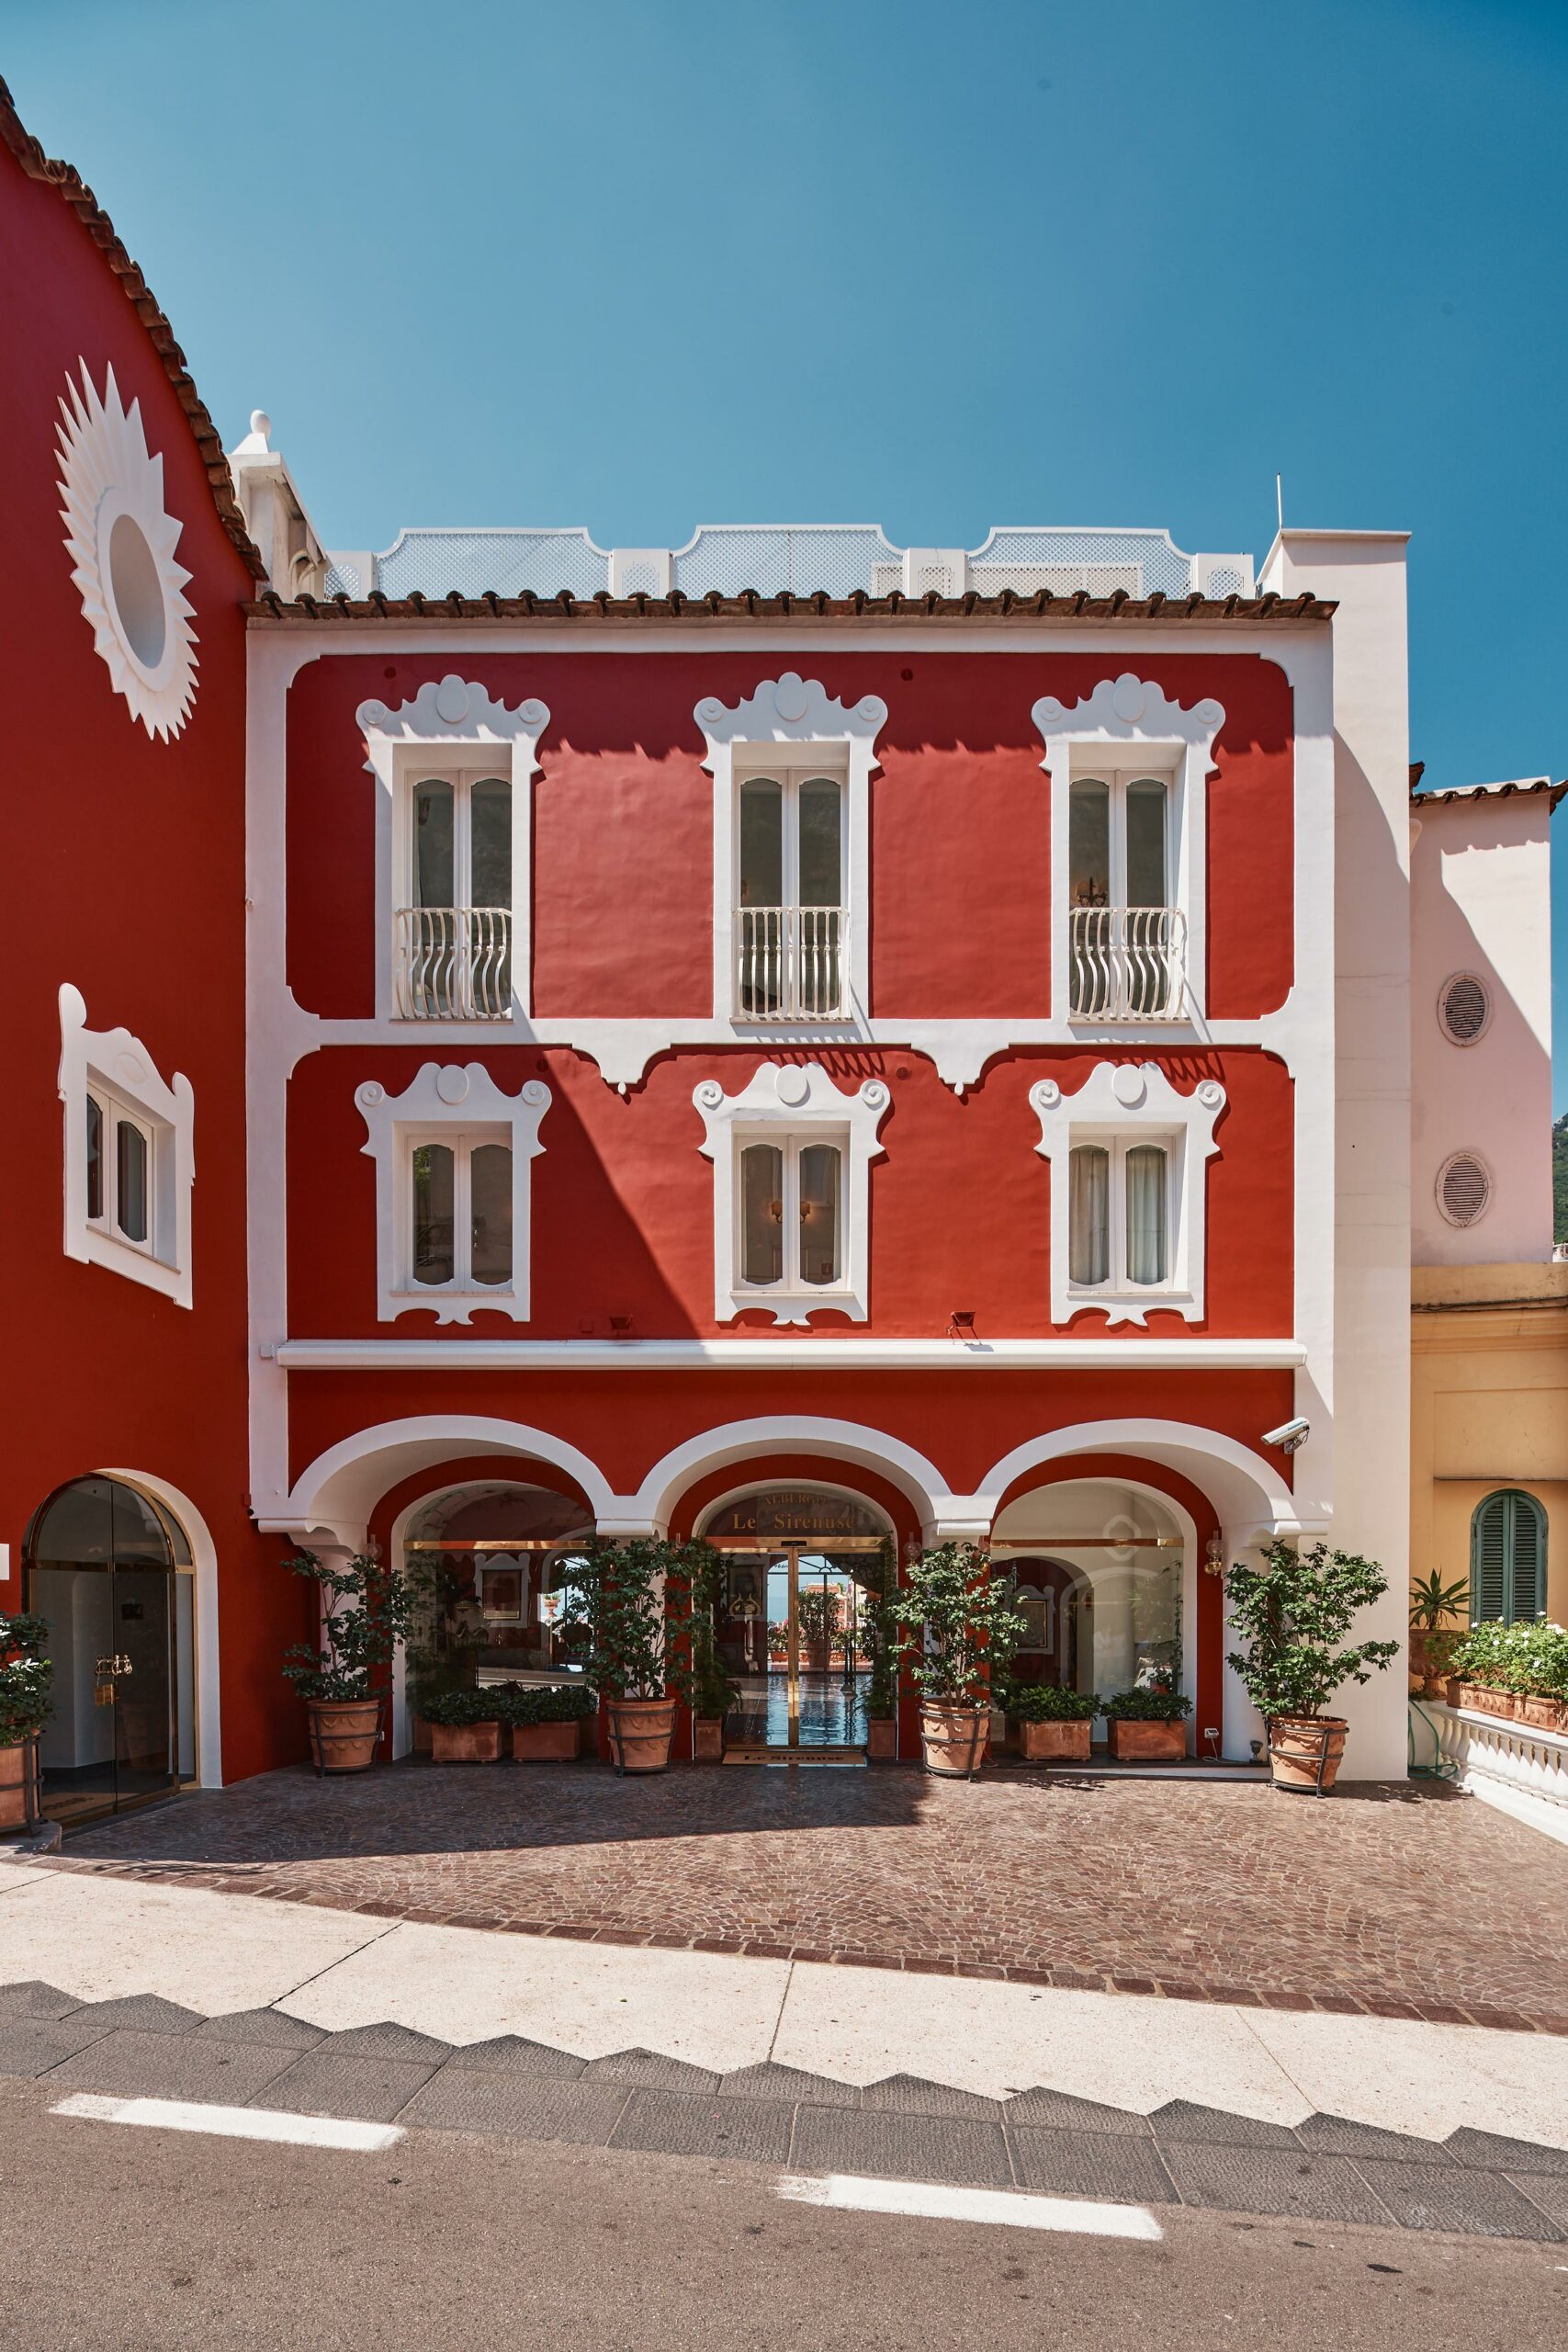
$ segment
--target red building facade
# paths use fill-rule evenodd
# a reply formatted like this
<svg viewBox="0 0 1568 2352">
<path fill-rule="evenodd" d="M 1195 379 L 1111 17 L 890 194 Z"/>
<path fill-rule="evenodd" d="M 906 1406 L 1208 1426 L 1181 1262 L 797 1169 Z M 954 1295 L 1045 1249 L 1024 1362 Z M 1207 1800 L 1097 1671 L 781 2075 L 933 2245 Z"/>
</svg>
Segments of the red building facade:
<svg viewBox="0 0 1568 2352">
<path fill-rule="evenodd" d="M 14 618 L 33 683 L 29 854 L 27 1182 L 41 1236 L 66 1219 L 66 1256 L 41 1245 L 20 1277 L 46 1371 L 20 1401 L 6 1494 L 14 1570 L 58 1596 L 70 1551 L 40 1552 L 38 1510 L 65 1481 L 112 1473 L 168 1514 L 189 1690 L 204 1778 L 232 1778 L 301 1751 L 276 1665 L 300 1611 L 278 1564 L 287 1545 L 459 1559 L 466 1582 L 446 1645 L 479 1673 L 558 1670 L 552 1577 L 582 1532 L 757 1531 L 728 1589 L 727 1656 L 762 1682 L 784 1514 L 853 1603 L 847 1528 L 887 1534 L 898 1555 L 952 1535 L 989 1543 L 1032 1612 L 1032 1672 L 1107 1692 L 1165 1671 L 1191 1695 L 1194 1752 L 1244 1756 L 1258 1728 L 1225 1663 L 1218 1563 L 1266 1537 L 1327 1528 L 1404 1577 L 1408 1208 L 1388 1100 L 1409 1101 L 1402 541 L 1290 534 L 1256 583 L 1247 559 L 1184 558 L 1163 535 L 998 534 L 974 556 L 806 530 L 784 579 L 768 534 L 749 534 L 754 590 L 725 582 L 711 549 L 598 552 L 582 534 L 493 534 L 474 594 L 438 592 L 450 553 L 407 533 L 387 558 L 324 557 L 262 420 L 233 458 L 247 534 L 194 393 L 71 185 L 49 176 L 13 123 L 6 198 L 40 314 L 12 381 L 6 452 L 40 555 Z M 56 520 L 56 427 L 68 380 L 105 398 L 109 367 L 163 472 L 139 524 L 161 586 L 110 548 L 124 434 L 91 478 L 118 680 Z M 1356 1713 L 1352 1770 L 1402 1770 L 1397 1710 L 1371 1693 Z M 139 1239 L 113 1227 L 139 1181 L 164 1189 Z M 77 1170 L 84 1120 L 111 1138 L 107 1177 Z M 114 1030 L 165 1090 L 116 1080 Z M 159 681 L 179 636 L 185 598 L 195 671 Z M 131 956 L 115 921 L 130 896 L 146 914 Z M 412 1736 L 401 1664 L 391 1744 Z"/>
</svg>

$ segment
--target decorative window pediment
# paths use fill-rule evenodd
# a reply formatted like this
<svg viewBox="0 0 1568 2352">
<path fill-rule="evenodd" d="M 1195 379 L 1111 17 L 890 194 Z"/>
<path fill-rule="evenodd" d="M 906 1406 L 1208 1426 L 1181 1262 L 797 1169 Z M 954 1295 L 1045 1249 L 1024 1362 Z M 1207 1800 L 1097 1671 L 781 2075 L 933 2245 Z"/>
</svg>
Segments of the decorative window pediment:
<svg viewBox="0 0 1568 2352">
<path fill-rule="evenodd" d="M 508 1020 L 527 1015 L 531 951 L 531 797 L 538 740 L 550 721 L 548 707 L 535 698 L 511 707 L 492 698 L 484 686 L 450 673 L 394 709 L 376 699 L 361 704 L 355 715 L 367 744 L 367 765 L 380 784 L 377 810 L 378 1017 L 450 1024 Z"/>
<path fill-rule="evenodd" d="M 873 695 L 850 707 L 829 695 L 820 682 L 785 672 L 732 707 L 713 696 L 698 701 L 694 715 L 706 740 L 705 765 L 713 776 L 715 819 L 714 1016 L 745 1031 L 759 1023 L 813 1031 L 864 1020 L 869 1012 L 869 786 L 887 706 Z"/>
<path fill-rule="evenodd" d="M 1218 1082 L 1201 1080 L 1188 1094 L 1178 1091 L 1160 1065 L 1099 1063 L 1077 1091 L 1066 1095 L 1056 1080 L 1041 1080 L 1030 1091 L 1043 1131 L 1037 1149 L 1050 1163 L 1052 1317 L 1060 1325 L 1085 1309 L 1099 1308 L 1114 1324 L 1145 1324 L 1150 1311 L 1172 1311 L 1193 1322 L 1204 1315 L 1206 1162 L 1218 1149 L 1213 1132 L 1227 1098 Z"/>
<path fill-rule="evenodd" d="M 530 1315 L 531 1160 L 543 1150 L 537 1130 L 553 1097 L 543 1081 L 528 1080 L 514 1097 L 502 1091 L 484 1065 L 440 1065 L 424 1064 L 400 1095 L 390 1096 L 378 1080 L 360 1084 L 355 1098 L 368 1132 L 364 1152 L 375 1159 L 377 1171 L 378 1317 L 386 1322 L 422 1309 L 434 1313 L 438 1323 L 468 1323 L 476 1311 L 491 1308 L 521 1323 Z"/>
<path fill-rule="evenodd" d="M 753 1306 L 770 1309 L 777 1324 L 805 1324 L 815 1309 L 833 1308 L 857 1321 L 869 1315 L 869 1163 L 883 1151 L 876 1134 L 891 1102 L 884 1082 L 870 1079 L 852 1093 L 840 1092 L 819 1065 L 762 1065 L 740 1091 L 729 1097 L 716 1080 L 699 1084 L 692 1097 L 706 1129 L 701 1150 L 715 1162 L 715 1317 L 723 1322 Z"/>
<path fill-rule="evenodd" d="M 188 1307 L 192 1305 L 191 1192 L 194 1177 L 194 1093 L 188 1079 L 177 1072 L 171 1084 L 164 1080 L 147 1048 L 124 1027 L 100 1033 L 88 1029 L 85 1002 L 77 989 L 67 983 L 58 992 L 62 1039 L 58 1089 L 64 1111 L 64 1252 L 78 1261 L 106 1266 Z"/>
<path fill-rule="evenodd" d="M 1052 932 L 1053 1004 L 1057 1015 L 1092 1027 L 1202 1019 L 1206 962 L 1206 782 L 1224 708 L 1211 697 L 1185 708 L 1156 684 L 1128 672 L 1101 681 L 1073 707 L 1045 695 L 1032 708 L 1052 783 L 1052 871 L 1057 879 Z"/>
</svg>

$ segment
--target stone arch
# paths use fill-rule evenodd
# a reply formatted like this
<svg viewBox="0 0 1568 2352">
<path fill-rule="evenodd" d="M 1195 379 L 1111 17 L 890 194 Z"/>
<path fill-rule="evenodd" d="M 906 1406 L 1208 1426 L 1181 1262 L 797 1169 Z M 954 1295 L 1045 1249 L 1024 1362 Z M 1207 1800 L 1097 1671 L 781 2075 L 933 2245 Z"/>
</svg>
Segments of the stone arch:
<svg viewBox="0 0 1568 2352">
<path fill-rule="evenodd" d="M 497 1459 L 551 1465 L 570 1476 L 584 1494 L 596 1520 L 615 1518 L 613 1490 L 596 1464 L 581 1451 L 550 1431 L 495 1418 L 460 1415 L 427 1415 L 372 1425 L 324 1451 L 300 1475 L 280 1510 L 265 1526 L 307 1538 L 319 1530 L 352 1546 L 361 1543 L 375 1504 L 390 1487 L 455 1458 L 484 1454 Z"/>
</svg>

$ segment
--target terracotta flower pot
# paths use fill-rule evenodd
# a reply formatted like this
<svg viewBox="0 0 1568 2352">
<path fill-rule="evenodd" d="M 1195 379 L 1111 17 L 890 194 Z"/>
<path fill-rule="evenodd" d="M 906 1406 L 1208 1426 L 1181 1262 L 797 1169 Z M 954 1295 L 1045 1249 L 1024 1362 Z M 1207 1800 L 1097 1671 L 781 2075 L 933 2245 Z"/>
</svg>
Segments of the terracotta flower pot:
<svg viewBox="0 0 1568 2352">
<path fill-rule="evenodd" d="M 722 1762 L 725 1750 L 724 1726 L 723 1718 L 694 1719 L 694 1761 L 700 1763 Z"/>
<path fill-rule="evenodd" d="M 1323 1717 L 1276 1718 L 1269 1727 L 1269 1755 L 1274 1785 L 1280 1790 L 1318 1794 L 1326 1793 L 1334 1786 L 1341 1762 L 1348 1726 L 1344 1719 Z"/>
<path fill-rule="evenodd" d="M 500 1761 L 502 1754 L 502 1727 L 498 1720 L 455 1725 L 432 1724 L 432 1754 L 434 1764 L 476 1764 Z"/>
<path fill-rule="evenodd" d="M 373 1767 L 380 1736 L 383 1700 L 378 1696 L 360 1700 L 307 1702 L 308 1735 L 312 1763 L 319 1774 L 355 1772 Z"/>
<path fill-rule="evenodd" d="M 1565 1711 L 1562 1702 L 1538 1694 L 1529 1694 L 1519 1701 L 1523 1721 L 1529 1726 L 1556 1732 L 1562 1730 Z"/>
<path fill-rule="evenodd" d="M 1461 1707 L 1493 1715 L 1504 1721 L 1518 1720 L 1519 1703 L 1513 1693 L 1485 1686 L 1461 1682 L 1459 1702 Z"/>
<path fill-rule="evenodd" d="M 421 1717 L 414 1715 L 412 1720 L 412 1751 L 415 1755 L 430 1756 L 432 1749 L 432 1726 Z"/>
<path fill-rule="evenodd" d="M 868 1719 L 866 1745 L 868 1759 L 874 1761 L 895 1761 L 897 1750 L 897 1725 L 894 1717 Z"/>
<path fill-rule="evenodd" d="M 0 1747 L 0 1830 L 24 1826 L 28 1818 L 27 1797 L 28 1769 L 30 1741 Z"/>
<path fill-rule="evenodd" d="M 611 1697 L 608 1702 L 609 1736 L 613 1760 L 622 1773 L 648 1773 L 662 1771 L 669 1765 L 676 1703 L 672 1699 L 629 1699 Z"/>
<path fill-rule="evenodd" d="M 1115 1760 L 1180 1761 L 1187 1756 L 1185 1721 L 1111 1718 L 1108 1720 L 1110 1753 Z"/>
<path fill-rule="evenodd" d="M 829 1644 L 825 1641 L 809 1641 L 804 1645 L 805 1653 L 804 1661 L 807 1671 L 824 1673 L 829 1669 Z"/>
<path fill-rule="evenodd" d="M 1090 1760 L 1092 1720 L 1066 1720 L 1023 1721 L 1018 1724 L 1019 1753 L 1025 1761 Z"/>
<path fill-rule="evenodd" d="M 578 1723 L 574 1720 L 513 1725 L 511 1736 L 511 1750 L 513 1760 L 518 1762 L 575 1760 L 579 1751 Z"/>
<path fill-rule="evenodd" d="M 926 1771 L 937 1777 L 972 1778 L 977 1773 L 985 1755 L 989 1724 L 989 1708 L 922 1702 L 919 1712 L 923 1756 Z"/>
</svg>

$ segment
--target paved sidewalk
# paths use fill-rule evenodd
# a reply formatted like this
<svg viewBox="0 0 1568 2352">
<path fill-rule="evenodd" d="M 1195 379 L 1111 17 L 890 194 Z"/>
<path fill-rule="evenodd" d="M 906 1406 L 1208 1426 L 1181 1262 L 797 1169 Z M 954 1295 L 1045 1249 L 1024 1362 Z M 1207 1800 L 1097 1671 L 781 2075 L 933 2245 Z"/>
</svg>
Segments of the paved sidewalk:
<svg viewBox="0 0 1568 2352">
<path fill-rule="evenodd" d="M 0 2075 L 31 2078 L 51 2093 L 163 2098 L 860 2175 L 1561 2243 L 1568 2234 L 1568 2040 L 1364 2017 L 1290 2015 L 987 1983 L 426 1928 L 191 1889 L 148 1888 L 10 1863 L 0 1865 Z"/>
<path fill-rule="evenodd" d="M 1568 2032 L 1568 1860 L 1549 1839 L 1457 1792 L 1427 1783 L 1354 1784 L 1325 1803 L 1276 1794 L 1268 1785 L 1102 1779 L 1017 1770 L 950 1785 L 907 1771 L 684 1770 L 641 1781 L 593 1766 L 446 1768 L 411 1763 L 361 1778 L 319 1782 L 303 1770 L 275 1773 L 100 1826 L 71 1840 L 59 1869 L 169 1880 L 397 1919 L 765 1959 L 829 1962 L 1221 2003 Z"/>
</svg>

